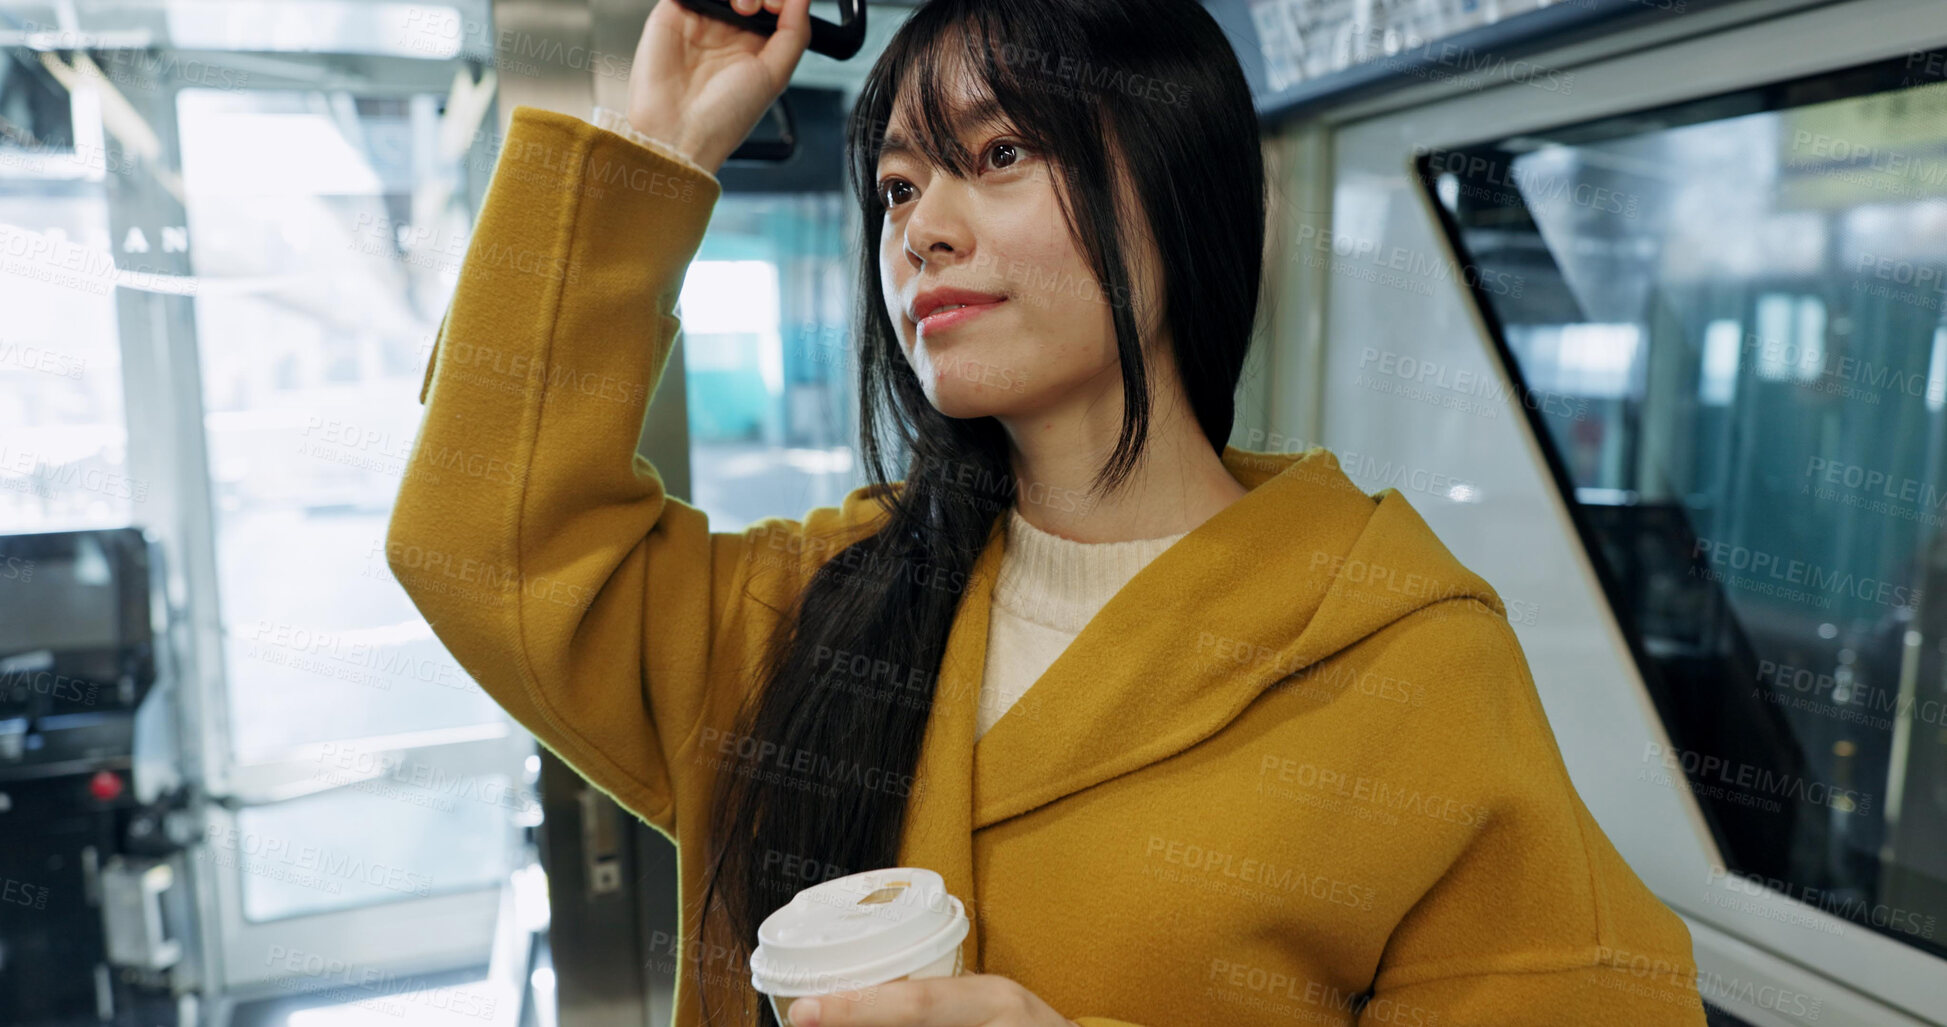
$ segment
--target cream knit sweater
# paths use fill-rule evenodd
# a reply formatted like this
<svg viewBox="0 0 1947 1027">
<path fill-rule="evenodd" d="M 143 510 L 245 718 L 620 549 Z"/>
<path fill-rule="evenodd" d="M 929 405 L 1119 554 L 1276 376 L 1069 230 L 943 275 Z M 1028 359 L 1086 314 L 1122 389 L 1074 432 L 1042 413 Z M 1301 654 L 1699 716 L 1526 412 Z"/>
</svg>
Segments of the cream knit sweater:
<svg viewBox="0 0 1947 1027">
<path fill-rule="evenodd" d="M 1148 563 L 1188 532 L 1150 539 L 1104 543 L 1082 543 L 1039 530 L 1011 508 L 1007 527 L 1008 537 L 991 608 L 985 667 L 977 713 L 976 739 L 985 734 L 1041 676 L 1101 607 Z M 674 148 L 634 129 L 620 111 L 597 106 L 591 122 L 708 174 Z"/>
<path fill-rule="evenodd" d="M 977 714 L 976 739 L 986 733 L 1042 675 L 1100 608 L 1146 565 L 1188 532 L 1148 539 L 1102 543 L 1082 543 L 1037 529 L 1016 510 L 1009 510 L 1006 541 L 990 613 L 986 662 Z"/>
</svg>

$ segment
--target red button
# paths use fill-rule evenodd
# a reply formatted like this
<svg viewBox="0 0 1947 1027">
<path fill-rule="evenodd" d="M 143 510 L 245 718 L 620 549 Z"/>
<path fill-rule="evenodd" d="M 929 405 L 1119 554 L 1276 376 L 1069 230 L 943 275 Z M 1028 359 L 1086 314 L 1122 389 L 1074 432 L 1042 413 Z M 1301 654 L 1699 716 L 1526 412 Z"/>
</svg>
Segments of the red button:
<svg viewBox="0 0 1947 1027">
<path fill-rule="evenodd" d="M 111 801 L 120 796 L 123 790 L 123 782 L 117 774 L 106 770 L 100 770 L 93 775 L 88 786 L 91 795 L 96 799 L 103 802 Z"/>
</svg>

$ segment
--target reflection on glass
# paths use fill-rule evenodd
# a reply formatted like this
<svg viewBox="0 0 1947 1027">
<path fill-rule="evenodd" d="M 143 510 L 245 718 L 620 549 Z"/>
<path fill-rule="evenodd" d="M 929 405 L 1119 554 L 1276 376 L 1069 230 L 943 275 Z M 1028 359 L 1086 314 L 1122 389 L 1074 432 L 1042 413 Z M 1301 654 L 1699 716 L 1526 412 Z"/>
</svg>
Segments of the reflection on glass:
<svg viewBox="0 0 1947 1027">
<path fill-rule="evenodd" d="M 233 827 L 216 827 L 210 833 L 209 858 L 229 865 L 239 873 L 245 918 L 257 922 L 479 888 L 503 881 L 513 868 L 506 825 L 509 797 L 516 795 L 505 776 L 452 777 L 412 765 L 389 775 L 293 801 L 239 810 Z"/>
<path fill-rule="evenodd" d="M 853 438 L 856 388 L 849 313 L 845 307 L 855 260 L 844 197 L 836 193 L 757 196 L 731 193 L 720 198 L 709 229 L 687 274 L 680 299 L 692 466 L 692 504 L 708 513 L 714 530 L 733 531 L 767 516 L 798 517 L 812 507 L 837 504 L 856 484 Z"/>
<path fill-rule="evenodd" d="M 448 655 L 391 576 L 382 547 L 422 408 L 416 402 L 428 348 L 455 282 L 471 223 L 462 159 L 440 160 L 438 98 L 361 99 L 306 92 L 186 90 L 178 98 L 187 207 L 195 274 L 215 287 L 198 290 L 195 306 L 216 524 L 233 749 L 241 763 L 274 759 L 296 744 L 500 721 L 503 715 Z"/>
<path fill-rule="evenodd" d="M 25 125 L 0 117 L 0 532 L 35 532 L 123 525 L 142 519 L 135 513 L 150 497 L 151 483 L 130 478 L 126 462 L 126 428 L 107 197 L 100 167 L 90 167 L 85 154 L 101 152 L 101 128 L 91 91 L 75 93 L 73 125 L 79 140 L 49 137 L 67 118 Z M 8 51 L 0 51 L 0 79 L 21 80 L 25 74 Z"/>
<path fill-rule="evenodd" d="M 1473 281 L 1522 281 L 1521 290 L 1474 289 L 1525 389 L 1525 405 L 1541 430 L 1674 741 L 1644 752 L 1637 777 L 1695 790 L 1738 876 L 1930 952 L 1947 953 L 1937 920 L 1947 913 L 1947 372 L 1947 85 L 1912 82 L 1896 67 L 1857 69 L 1779 88 L 1422 157 L 1422 169 Z"/>
</svg>

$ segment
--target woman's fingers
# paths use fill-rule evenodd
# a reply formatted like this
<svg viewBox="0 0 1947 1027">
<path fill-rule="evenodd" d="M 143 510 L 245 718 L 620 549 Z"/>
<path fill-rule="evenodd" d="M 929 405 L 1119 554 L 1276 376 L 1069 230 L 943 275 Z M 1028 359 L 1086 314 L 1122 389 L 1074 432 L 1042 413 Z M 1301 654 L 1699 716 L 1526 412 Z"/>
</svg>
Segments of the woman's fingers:
<svg viewBox="0 0 1947 1027">
<path fill-rule="evenodd" d="M 747 15 L 752 15 L 764 10 L 776 14 L 782 11 L 787 0 L 732 0 L 733 9 L 740 14 Z"/>
<path fill-rule="evenodd" d="M 810 0 L 776 0 L 780 4 L 777 27 L 762 49 L 760 57 L 780 83 L 787 83 L 810 40 Z"/>
<path fill-rule="evenodd" d="M 801 1010 L 804 1000 L 791 1006 L 791 1027 L 1068 1027 L 1069 1022 L 1012 980 L 998 975 L 982 974 L 896 981 L 872 987 L 818 996 L 816 1012 Z"/>
</svg>

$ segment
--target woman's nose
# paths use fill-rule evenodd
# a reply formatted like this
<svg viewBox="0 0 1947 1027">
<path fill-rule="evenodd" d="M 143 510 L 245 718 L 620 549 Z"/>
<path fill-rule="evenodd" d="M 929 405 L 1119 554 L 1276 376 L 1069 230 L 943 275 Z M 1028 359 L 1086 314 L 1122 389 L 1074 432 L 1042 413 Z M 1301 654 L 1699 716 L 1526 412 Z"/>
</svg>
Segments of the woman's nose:
<svg viewBox="0 0 1947 1027">
<path fill-rule="evenodd" d="M 937 185 L 916 202 L 916 207 L 908 219 L 905 232 L 905 250 L 917 269 L 929 262 L 948 262 L 969 257 L 974 249 L 972 229 L 953 187 Z"/>
</svg>

